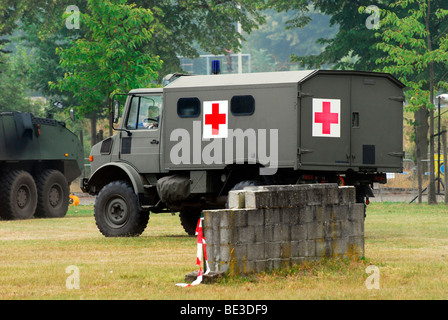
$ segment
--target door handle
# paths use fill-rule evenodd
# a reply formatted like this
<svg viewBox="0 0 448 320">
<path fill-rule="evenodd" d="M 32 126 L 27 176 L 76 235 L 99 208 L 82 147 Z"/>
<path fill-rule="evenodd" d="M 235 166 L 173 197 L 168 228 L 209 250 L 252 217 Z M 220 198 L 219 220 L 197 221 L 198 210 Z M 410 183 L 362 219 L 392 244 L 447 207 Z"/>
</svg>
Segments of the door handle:
<svg viewBox="0 0 448 320">
<path fill-rule="evenodd" d="M 149 143 L 154 144 L 159 144 L 159 141 L 155 139 L 154 139 Z"/>
</svg>

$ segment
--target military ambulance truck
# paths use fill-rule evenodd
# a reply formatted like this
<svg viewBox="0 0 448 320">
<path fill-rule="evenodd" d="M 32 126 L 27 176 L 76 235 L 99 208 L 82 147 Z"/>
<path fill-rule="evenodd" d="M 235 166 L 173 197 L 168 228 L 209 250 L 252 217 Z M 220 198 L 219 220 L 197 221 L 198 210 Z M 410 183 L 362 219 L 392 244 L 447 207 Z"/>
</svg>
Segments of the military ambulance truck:
<svg viewBox="0 0 448 320">
<path fill-rule="evenodd" d="M 65 216 L 68 208 L 70 192 L 69 187 L 70 183 L 80 175 L 84 165 L 83 150 L 81 143 L 75 134 L 66 128 L 65 123 L 49 118 L 34 117 L 31 113 L 11 112 L 2 112 L 0 116 L 0 219 L 28 219 L 34 216 L 52 218 Z"/>
<path fill-rule="evenodd" d="M 137 89 L 129 92 L 117 134 L 95 145 L 90 153 L 92 175 L 83 181 L 83 191 L 96 196 L 95 217 L 98 228 L 106 236 L 136 236 L 143 232 L 147 224 L 150 212 L 180 212 L 181 223 L 189 234 L 193 234 L 201 209 L 225 208 L 228 191 L 246 186 L 269 184 L 336 183 L 355 186 L 357 202 L 365 202 L 372 195 L 373 182 L 386 183 L 386 172 L 401 172 L 403 156 L 403 84 L 389 74 L 364 72 L 311 70 L 282 72 L 194 76 L 180 76 L 163 88 Z M 117 103 L 112 113 L 117 123 L 119 107 Z"/>
</svg>

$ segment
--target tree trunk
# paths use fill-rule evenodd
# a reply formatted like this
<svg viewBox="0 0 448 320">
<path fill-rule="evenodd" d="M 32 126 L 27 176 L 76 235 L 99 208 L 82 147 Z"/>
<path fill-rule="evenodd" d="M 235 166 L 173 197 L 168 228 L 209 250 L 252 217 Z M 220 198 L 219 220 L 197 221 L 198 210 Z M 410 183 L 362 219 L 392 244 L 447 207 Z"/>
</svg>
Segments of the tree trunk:
<svg viewBox="0 0 448 320">
<path fill-rule="evenodd" d="M 430 133 L 429 131 L 430 139 L 430 180 L 428 188 L 428 204 L 437 204 L 435 185 L 435 174 L 434 151 L 434 111 L 431 107 L 430 114 Z M 431 2 L 432 1 L 428 0 L 427 5 L 427 14 L 425 18 L 426 29 L 427 33 L 427 50 L 432 53 L 432 46 L 431 35 L 429 26 L 429 22 L 431 14 Z M 434 60 L 429 63 L 430 79 L 429 78 L 430 91 L 430 104 L 434 103 L 434 87 L 435 79 L 434 64 Z"/>
<path fill-rule="evenodd" d="M 113 134 L 113 120 L 111 114 L 112 109 L 114 106 L 113 107 L 113 102 L 111 98 L 110 97 L 111 94 L 108 94 L 107 99 L 108 112 L 109 126 L 109 136 L 110 138 Z"/>
<path fill-rule="evenodd" d="M 96 112 L 93 112 L 91 115 L 90 119 L 91 129 L 91 146 L 93 147 L 97 142 L 97 116 Z"/>
<path fill-rule="evenodd" d="M 414 112 L 415 122 L 415 134 L 416 152 L 416 156 L 418 171 L 418 177 L 419 203 L 421 203 L 422 185 L 423 176 L 426 169 L 424 164 L 421 160 L 427 159 L 428 149 L 428 134 L 429 128 L 428 121 L 429 113 L 427 109 L 423 106 Z"/>
</svg>

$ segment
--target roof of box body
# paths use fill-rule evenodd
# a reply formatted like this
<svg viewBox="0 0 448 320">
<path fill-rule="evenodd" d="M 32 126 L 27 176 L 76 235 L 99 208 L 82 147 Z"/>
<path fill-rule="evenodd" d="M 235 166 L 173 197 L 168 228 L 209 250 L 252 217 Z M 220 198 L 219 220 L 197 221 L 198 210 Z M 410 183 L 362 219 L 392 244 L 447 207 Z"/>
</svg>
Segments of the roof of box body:
<svg viewBox="0 0 448 320">
<path fill-rule="evenodd" d="M 236 74 L 205 75 L 185 76 L 180 77 L 165 87 L 167 88 L 199 87 L 233 86 L 231 85 L 257 85 L 297 83 L 316 71 L 314 69 L 309 71 L 295 71 L 273 72 L 250 73 Z"/>
<path fill-rule="evenodd" d="M 320 74 L 349 75 L 384 77 L 388 78 L 397 85 L 403 88 L 405 86 L 390 74 L 373 72 L 353 71 L 331 70 L 304 70 L 302 71 L 292 71 L 272 72 L 252 73 L 236 74 L 204 75 L 182 76 L 169 84 L 165 88 L 169 89 L 174 88 L 208 87 L 253 85 L 294 84 L 301 83 L 314 76 Z"/>
</svg>

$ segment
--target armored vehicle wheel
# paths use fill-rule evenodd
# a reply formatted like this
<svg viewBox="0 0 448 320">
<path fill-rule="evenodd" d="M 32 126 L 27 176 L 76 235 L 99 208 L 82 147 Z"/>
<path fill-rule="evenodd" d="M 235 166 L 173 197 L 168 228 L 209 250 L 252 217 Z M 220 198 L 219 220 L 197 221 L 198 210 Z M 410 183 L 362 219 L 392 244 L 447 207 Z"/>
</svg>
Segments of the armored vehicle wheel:
<svg viewBox="0 0 448 320">
<path fill-rule="evenodd" d="M 137 197 L 132 188 L 126 181 L 115 181 L 106 185 L 97 196 L 94 208 L 94 214 L 97 227 L 104 236 L 109 237 L 129 237 L 138 236 L 143 232 L 147 225 L 149 218 L 149 212 L 140 212 Z"/>
<path fill-rule="evenodd" d="M 57 218 L 64 217 L 67 211 L 69 202 L 69 188 L 68 183 L 64 175 L 59 170 L 46 170 L 36 177 L 36 182 L 38 194 L 38 202 L 35 215 L 36 217 Z"/>
<path fill-rule="evenodd" d="M 2 188 L 0 194 L 0 213 L 2 218 L 10 220 L 27 219 L 32 217 L 36 209 L 37 201 L 37 189 L 33 177 L 28 172 L 20 170 L 14 170 L 9 172 L 5 172 L 2 178 Z"/>
<path fill-rule="evenodd" d="M 182 225 L 185 231 L 188 235 L 193 236 L 195 235 L 198 221 L 201 215 L 201 211 L 203 211 L 199 208 L 187 208 L 189 207 L 182 209 L 179 214 L 179 217 Z"/>
</svg>

